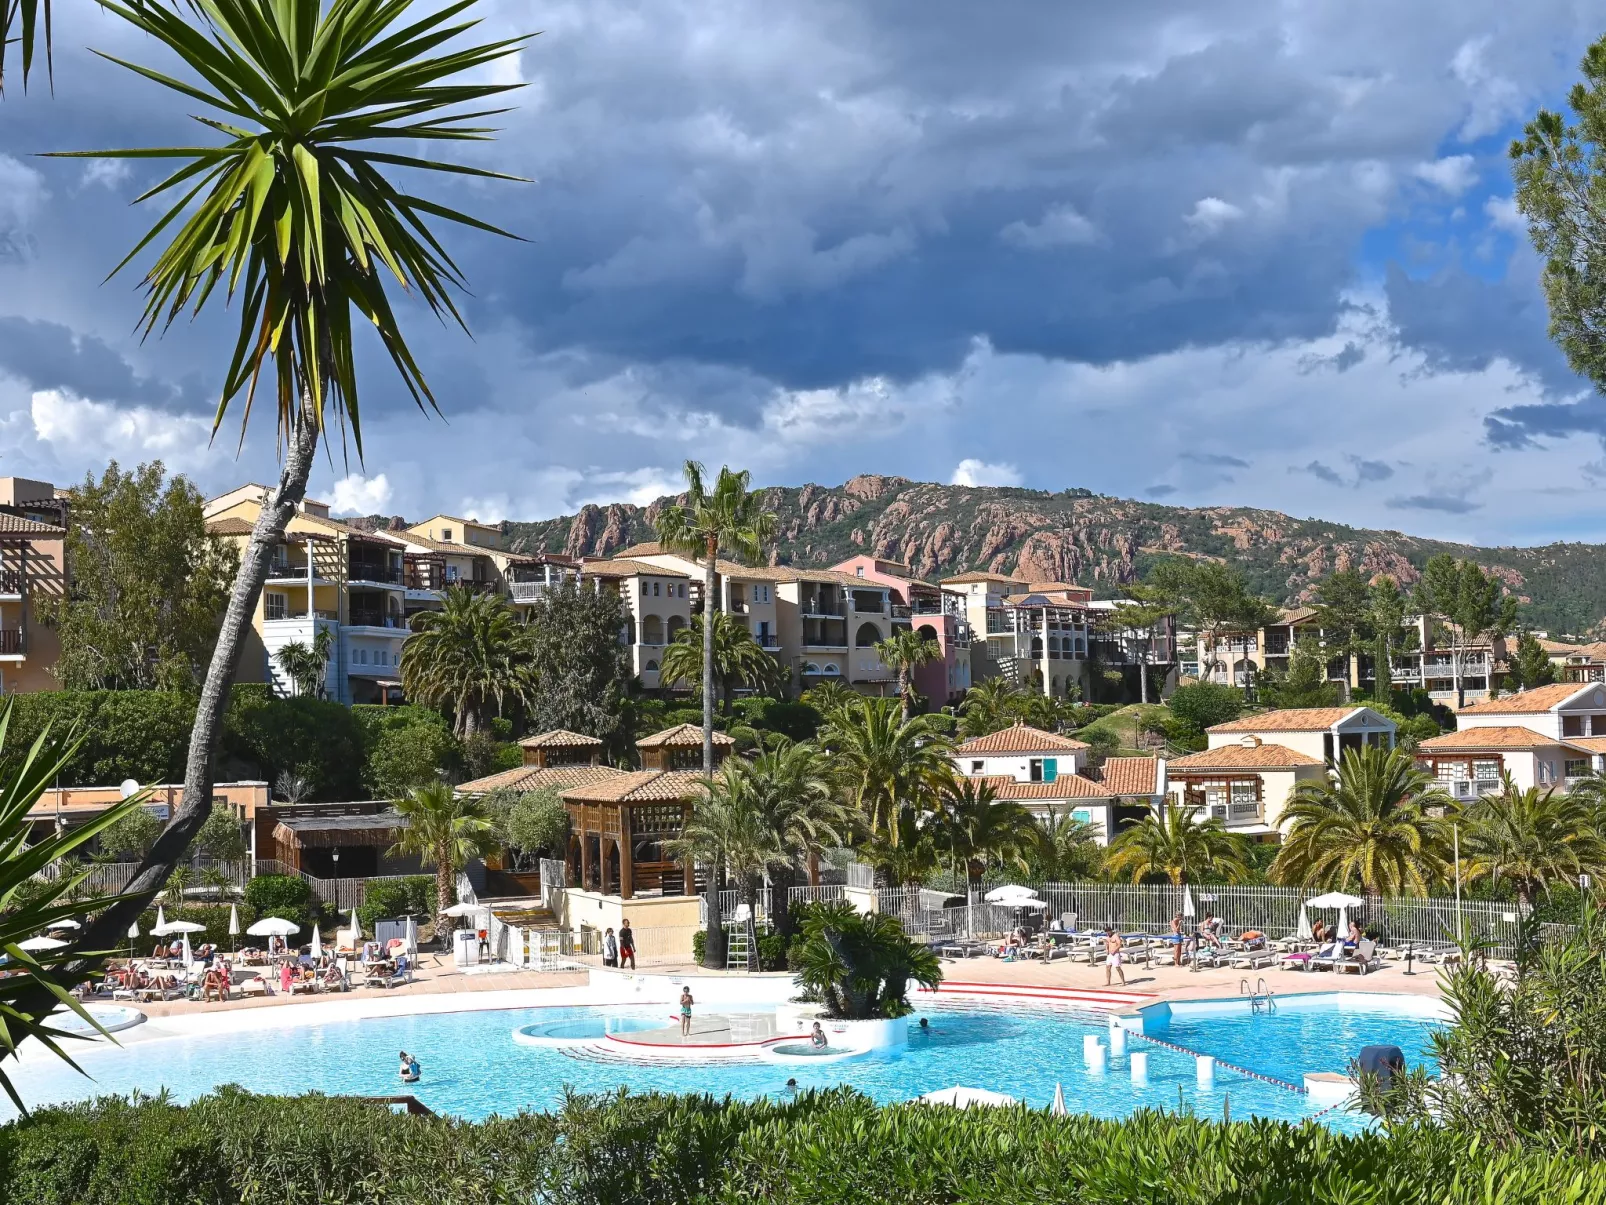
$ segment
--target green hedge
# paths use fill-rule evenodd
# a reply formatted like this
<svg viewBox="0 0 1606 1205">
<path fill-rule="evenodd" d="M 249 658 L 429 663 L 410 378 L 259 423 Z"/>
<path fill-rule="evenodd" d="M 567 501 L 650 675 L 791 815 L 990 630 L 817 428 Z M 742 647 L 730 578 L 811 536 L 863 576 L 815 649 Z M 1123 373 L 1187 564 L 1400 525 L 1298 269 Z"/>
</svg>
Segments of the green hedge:
<svg viewBox="0 0 1606 1205">
<path fill-rule="evenodd" d="M 1118 1123 L 1023 1108 L 961 1111 L 917 1105 L 880 1108 L 849 1088 L 753 1104 L 695 1096 L 572 1097 L 555 1114 L 523 1114 L 478 1124 L 393 1113 L 382 1107 L 322 1096 L 258 1097 L 226 1088 L 185 1108 L 160 1099 L 115 1100 L 45 1111 L 0 1129 L 0 1199 L 11 1205 L 160 1205 L 265 1202 L 281 1205 L 534 1203 L 546 1205 L 746 1205 L 878 1205 L 1036 1202 L 1211 1205 L 1445 1202 L 1454 1205 L 1556 1205 L 1606 1200 L 1606 1165 L 1521 1150 L 1501 1154 L 1432 1129 L 1340 1136 L 1315 1123 L 1298 1127 L 1267 1121 L 1224 1123 L 1145 1111 Z"/>
<path fill-rule="evenodd" d="M 422 924 L 434 914 L 436 885 L 433 875 L 421 875 L 398 879 L 370 880 L 365 885 L 364 902 L 358 909 L 359 918 L 370 933 L 377 920 L 394 919 L 412 912 Z"/>
</svg>

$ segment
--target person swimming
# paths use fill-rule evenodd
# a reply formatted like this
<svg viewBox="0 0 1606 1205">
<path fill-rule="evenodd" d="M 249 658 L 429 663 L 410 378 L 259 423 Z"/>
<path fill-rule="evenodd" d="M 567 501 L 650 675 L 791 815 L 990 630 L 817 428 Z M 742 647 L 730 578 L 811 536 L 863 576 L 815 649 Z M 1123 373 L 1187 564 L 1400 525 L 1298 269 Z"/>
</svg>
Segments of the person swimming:
<svg viewBox="0 0 1606 1205">
<path fill-rule="evenodd" d="M 925 1017 L 921 1017 L 919 1020 L 919 1028 L 923 1030 L 929 1030 L 929 1020 Z"/>
<path fill-rule="evenodd" d="M 406 1083 L 415 1083 L 419 1081 L 421 1074 L 420 1065 L 416 1059 L 405 1051 L 400 1051 L 400 1079 Z"/>
<path fill-rule="evenodd" d="M 798 1089 L 798 1084 L 795 1077 L 789 1077 L 785 1084 L 786 1090 L 790 1093 L 795 1093 Z"/>
<path fill-rule="evenodd" d="M 828 1039 L 820 1023 L 817 1020 L 813 1025 L 810 1039 L 812 1046 L 816 1049 L 822 1049 L 828 1046 Z"/>
</svg>

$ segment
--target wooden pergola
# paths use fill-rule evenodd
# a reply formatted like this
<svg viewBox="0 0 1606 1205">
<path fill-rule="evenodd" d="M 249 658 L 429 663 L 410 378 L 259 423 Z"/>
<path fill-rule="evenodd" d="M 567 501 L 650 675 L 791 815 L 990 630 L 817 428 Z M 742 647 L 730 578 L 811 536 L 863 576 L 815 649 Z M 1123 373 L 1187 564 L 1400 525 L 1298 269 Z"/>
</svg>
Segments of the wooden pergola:
<svg viewBox="0 0 1606 1205">
<path fill-rule="evenodd" d="M 571 831 L 567 858 L 570 880 L 581 888 L 629 900 L 640 888 L 674 894 L 675 872 L 680 873 L 679 889 L 686 894 L 696 893 L 695 866 L 691 860 L 674 861 L 663 856 L 662 845 L 679 837 L 702 791 L 698 773 L 648 770 L 628 773 L 572 788 L 563 794 Z"/>
</svg>

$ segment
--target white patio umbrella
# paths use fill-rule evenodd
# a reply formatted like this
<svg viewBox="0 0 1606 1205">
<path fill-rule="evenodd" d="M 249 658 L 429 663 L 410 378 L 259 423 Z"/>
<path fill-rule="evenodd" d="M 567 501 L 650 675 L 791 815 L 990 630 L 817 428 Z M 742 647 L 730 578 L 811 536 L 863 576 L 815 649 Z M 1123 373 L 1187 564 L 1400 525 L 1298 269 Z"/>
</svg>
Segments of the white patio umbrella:
<svg viewBox="0 0 1606 1205">
<path fill-rule="evenodd" d="M 460 902 L 445 909 L 442 914 L 449 917 L 460 918 L 486 914 L 490 911 L 486 906 L 474 903 Z"/>
<path fill-rule="evenodd" d="M 187 971 L 190 967 L 193 960 L 188 931 L 184 931 L 182 938 L 182 945 L 181 964 Z"/>
<path fill-rule="evenodd" d="M 274 917 L 266 917 L 256 922 L 246 929 L 246 934 L 253 936 L 277 936 L 284 937 L 300 932 L 300 925 L 282 918 Z"/>
<path fill-rule="evenodd" d="M 237 937 L 240 933 L 240 928 L 237 905 L 231 903 L 228 933 L 231 937 Z"/>
<path fill-rule="evenodd" d="M 79 922 L 70 918 L 63 918 L 53 922 L 45 927 L 49 930 L 78 929 L 82 927 Z"/>
<path fill-rule="evenodd" d="M 68 943 L 48 936 L 36 936 L 20 942 L 18 948 L 32 952 L 57 949 L 65 947 Z"/>
<path fill-rule="evenodd" d="M 362 940 L 362 931 L 356 908 L 354 906 L 350 912 L 350 929 L 352 936 L 353 946 L 357 945 Z"/>
<path fill-rule="evenodd" d="M 205 926 L 195 922 L 176 920 L 157 924 L 151 930 L 152 935 L 163 936 L 204 932 Z"/>
<path fill-rule="evenodd" d="M 1064 1098 L 1062 1083 L 1057 1082 L 1053 1101 L 1050 1112 L 1052 1116 L 1062 1117 L 1067 1115 L 1067 1110 Z"/>
<path fill-rule="evenodd" d="M 1337 931 L 1340 940 L 1347 933 L 1348 923 L 1347 911 L 1351 907 L 1359 907 L 1365 905 L 1365 899 L 1341 892 L 1329 892 L 1306 901 L 1306 906 L 1328 909 L 1337 909 L 1339 913 Z"/>
<path fill-rule="evenodd" d="M 1312 929 L 1306 906 L 1301 904 L 1299 915 L 1299 921 L 1296 935 L 1299 939 L 1309 941 L 1312 937 Z"/>
<path fill-rule="evenodd" d="M 1185 885 L 1181 912 L 1186 917 L 1194 917 L 1196 913 L 1194 901 L 1191 892 Z"/>
<path fill-rule="evenodd" d="M 418 929 L 416 919 L 410 915 L 406 919 L 406 931 L 405 938 L 409 955 L 416 958 L 418 950 Z"/>
<path fill-rule="evenodd" d="M 320 928 L 315 922 L 312 935 L 310 951 L 310 955 L 314 961 L 318 960 L 322 955 L 322 948 Z"/>
<path fill-rule="evenodd" d="M 153 933 L 157 931 L 161 926 L 165 925 L 164 907 L 159 903 L 156 920 L 156 924 L 153 928 Z"/>
<path fill-rule="evenodd" d="M 1018 1103 L 1015 1097 L 984 1089 L 955 1086 L 950 1088 L 927 1093 L 918 1098 L 921 1102 L 948 1105 L 959 1108 L 967 1108 L 975 1106 L 1008 1106 Z"/>
<path fill-rule="evenodd" d="M 1033 900 L 1037 898 L 1037 892 L 1030 888 L 1016 884 L 1006 884 L 986 892 L 984 897 L 985 903 L 1014 904 L 1022 900 Z"/>
</svg>

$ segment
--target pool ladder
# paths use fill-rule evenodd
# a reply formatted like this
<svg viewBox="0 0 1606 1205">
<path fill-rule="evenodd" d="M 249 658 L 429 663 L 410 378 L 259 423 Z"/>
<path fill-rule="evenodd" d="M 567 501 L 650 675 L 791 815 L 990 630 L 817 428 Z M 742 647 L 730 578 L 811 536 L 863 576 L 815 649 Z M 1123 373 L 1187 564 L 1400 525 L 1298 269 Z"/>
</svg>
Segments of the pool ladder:
<svg viewBox="0 0 1606 1205">
<path fill-rule="evenodd" d="M 1252 1013 L 1257 1014 L 1264 1009 L 1268 1014 L 1276 1011 L 1273 989 L 1268 985 L 1263 977 L 1258 978 L 1256 985 L 1252 990 L 1248 978 L 1243 976 L 1240 981 L 1240 994 L 1247 996 L 1251 1005 Z"/>
</svg>

